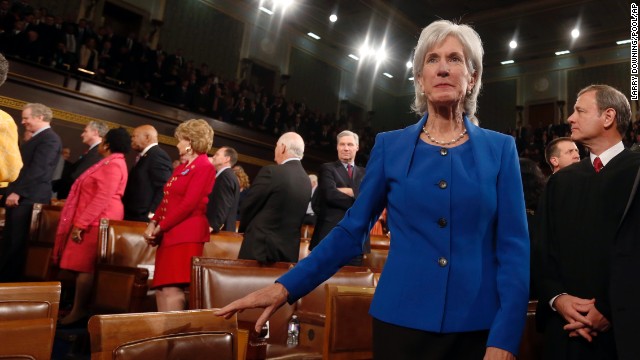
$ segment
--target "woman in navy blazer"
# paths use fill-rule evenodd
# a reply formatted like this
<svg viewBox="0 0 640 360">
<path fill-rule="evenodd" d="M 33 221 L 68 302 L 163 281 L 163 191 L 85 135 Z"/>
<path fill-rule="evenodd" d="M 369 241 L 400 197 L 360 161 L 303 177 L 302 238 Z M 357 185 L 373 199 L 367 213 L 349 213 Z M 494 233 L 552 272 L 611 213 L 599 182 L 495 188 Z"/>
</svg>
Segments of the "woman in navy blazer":
<svg viewBox="0 0 640 360">
<path fill-rule="evenodd" d="M 413 109 L 423 116 L 419 122 L 402 130 L 378 134 L 357 199 L 342 221 L 310 255 L 272 285 L 235 302 L 220 310 L 217 314 L 226 316 L 244 308 L 267 307 L 256 328 L 285 301 L 293 302 L 313 289 L 361 252 L 363 235 L 367 233 L 386 206 L 392 239 L 387 260 L 370 309 L 373 320 L 374 358 L 382 359 L 515 359 L 523 331 L 528 300 L 529 278 L 529 242 L 523 193 L 514 138 L 477 127 L 474 115 L 481 83 L 483 50 L 479 36 L 470 27 L 441 20 L 433 23 L 423 30 L 417 46 L 413 63 L 416 97 Z"/>
</svg>

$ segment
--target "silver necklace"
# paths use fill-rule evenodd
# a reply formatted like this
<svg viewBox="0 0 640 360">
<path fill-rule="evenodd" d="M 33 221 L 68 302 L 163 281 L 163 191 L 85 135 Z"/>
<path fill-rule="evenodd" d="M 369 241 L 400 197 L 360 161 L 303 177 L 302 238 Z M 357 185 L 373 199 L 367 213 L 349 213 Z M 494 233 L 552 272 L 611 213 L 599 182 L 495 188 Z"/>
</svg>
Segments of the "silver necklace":
<svg viewBox="0 0 640 360">
<path fill-rule="evenodd" d="M 449 145 L 453 144 L 457 142 L 465 136 L 467 132 L 466 128 L 454 139 L 447 142 L 442 141 L 439 141 L 432 137 L 428 130 L 426 128 L 426 124 L 425 124 L 422 129 L 425 134 L 430 141 L 439 145 Z"/>
</svg>

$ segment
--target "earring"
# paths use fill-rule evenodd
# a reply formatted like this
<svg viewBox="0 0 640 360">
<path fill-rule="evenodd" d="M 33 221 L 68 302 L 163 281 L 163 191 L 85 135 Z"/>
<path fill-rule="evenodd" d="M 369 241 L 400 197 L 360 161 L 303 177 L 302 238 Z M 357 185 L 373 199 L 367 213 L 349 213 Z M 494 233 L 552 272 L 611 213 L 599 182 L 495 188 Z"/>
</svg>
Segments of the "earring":
<svg viewBox="0 0 640 360">
<path fill-rule="evenodd" d="M 470 96 L 472 92 L 471 90 L 468 90 L 466 94 L 468 95 L 466 96 Z"/>
<path fill-rule="evenodd" d="M 425 95 L 425 93 L 424 92 L 420 92 L 420 95 L 424 97 Z"/>
</svg>

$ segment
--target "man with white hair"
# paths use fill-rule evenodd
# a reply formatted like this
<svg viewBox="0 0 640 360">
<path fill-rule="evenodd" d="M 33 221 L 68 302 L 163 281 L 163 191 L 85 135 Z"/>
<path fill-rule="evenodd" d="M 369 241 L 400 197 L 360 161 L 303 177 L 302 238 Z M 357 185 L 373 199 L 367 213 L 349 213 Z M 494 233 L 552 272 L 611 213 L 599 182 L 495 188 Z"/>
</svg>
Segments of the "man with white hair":
<svg viewBox="0 0 640 360">
<path fill-rule="evenodd" d="M 244 239 L 239 254 L 239 259 L 254 259 L 263 263 L 282 262 L 297 262 L 299 254 L 300 231 L 310 198 L 311 190 L 311 185 L 306 172 L 301 163 L 304 151 L 304 142 L 301 136 L 293 132 L 289 132 L 282 135 L 277 142 L 275 149 L 275 160 L 278 165 L 267 165 L 260 170 L 253 183 L 250 191 L 242 203 L 240 211 L 240 221 L 239 232 L 244 233 Z"/>
</svg>

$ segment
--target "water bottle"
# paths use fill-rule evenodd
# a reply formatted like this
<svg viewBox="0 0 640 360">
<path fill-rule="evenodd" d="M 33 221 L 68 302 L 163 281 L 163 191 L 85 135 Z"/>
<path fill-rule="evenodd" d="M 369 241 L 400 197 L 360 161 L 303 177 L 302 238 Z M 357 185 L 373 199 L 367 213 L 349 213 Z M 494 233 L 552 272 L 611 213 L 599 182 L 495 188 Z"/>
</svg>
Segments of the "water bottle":
<svg viewBox="0 0 640 360">
<path fill-rule="evenodd" d="M 287 339 L 287 345 L 291 345 L 295 346 L 298 345 L 299 340 L 300 324 L 298 319 L 296 315 L 293 315 L 291 319 L 288 324 Z"/>
</svg>

